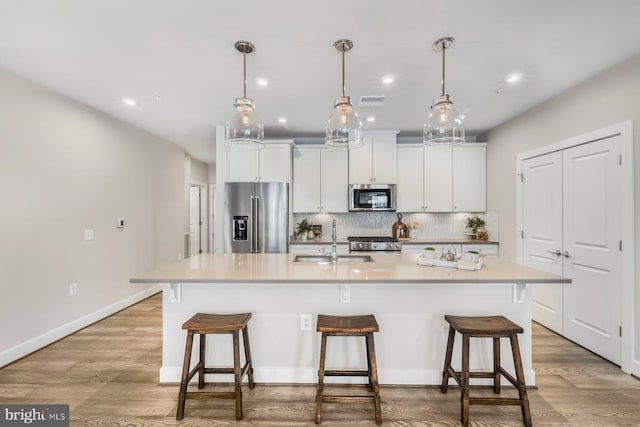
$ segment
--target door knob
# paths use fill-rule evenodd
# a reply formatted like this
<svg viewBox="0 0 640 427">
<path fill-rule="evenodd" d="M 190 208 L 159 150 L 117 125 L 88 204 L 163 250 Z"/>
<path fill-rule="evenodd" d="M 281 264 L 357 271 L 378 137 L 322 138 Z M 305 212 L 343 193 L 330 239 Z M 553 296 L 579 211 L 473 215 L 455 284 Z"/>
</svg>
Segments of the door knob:
<svg viewBox="0 0 640 427">
<path fill-rule="evenodd" d="M 557 256 L 560 256 L 564 254 L 559 250 L 555 250 L 557 251 L 547 251 L 547 252 Z M 566 254 L 566 251 L 565 252 Z"/>
<path fill-rule="evenodd" d="M 570 258 L 570 253 L 569 255 L 568 251 L 565 251 L 561 254 L 566 258 Z"/>
</svg>

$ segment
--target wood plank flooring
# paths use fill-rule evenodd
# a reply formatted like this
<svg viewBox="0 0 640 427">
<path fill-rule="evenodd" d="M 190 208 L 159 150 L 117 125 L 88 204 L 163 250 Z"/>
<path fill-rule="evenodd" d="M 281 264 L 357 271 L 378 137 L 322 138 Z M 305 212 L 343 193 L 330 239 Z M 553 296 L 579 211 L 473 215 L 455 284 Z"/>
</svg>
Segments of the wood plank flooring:
<svg viewBox="0 0 640 427">
<path fill-rule="evenodd" d="M 254 391 L 244 387 L 244 421 L 235 421 L 232 401 L 188 400 L 184 421 L 175 421 L 178 386 L 157 386 L 161 355 L 162 302 L 159 294 L 118 313 L 0 370 L 0 403 L 70 403 L 71 426 L 265 426 L 282 427 L 313 426 L 315 386 L 257 385 Z M 534 323 L 534 367 L 537 373 L 538 388 L 529 391 L 534 426 L 640 426 L 640 381 L 621 372 L 619 368 Z M 457 388 L 451 388 L 448 394 L 441 394 L 437 387 L 381 387 L 383 426 L 406 427 L 449 426 L 459 425 L 459 393 Z M 322 425 L 346 427 L 375 426 L 372 405 L 351 405 L 324 404 Z M 471 426 L 522 426 L 519 408 L 472 406 L 470 412 Z"/>
</svg>

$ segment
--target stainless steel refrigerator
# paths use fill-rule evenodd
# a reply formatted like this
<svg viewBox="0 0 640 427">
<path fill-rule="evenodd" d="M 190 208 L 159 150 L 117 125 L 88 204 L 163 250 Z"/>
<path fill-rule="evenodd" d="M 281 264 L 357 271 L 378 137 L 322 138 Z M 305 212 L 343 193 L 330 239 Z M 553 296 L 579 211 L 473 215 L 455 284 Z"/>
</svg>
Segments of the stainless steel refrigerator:
<svg viewBox="0 0 640 427">
<path fill-rule="evenodd" d="M 289 249 L 289 212 L 288 183 L 276 182 L 253 183 L 249 182 L 225 182 L 224 187 L 224 250 L 228 253 L 287 253 Z"/>
</svg>

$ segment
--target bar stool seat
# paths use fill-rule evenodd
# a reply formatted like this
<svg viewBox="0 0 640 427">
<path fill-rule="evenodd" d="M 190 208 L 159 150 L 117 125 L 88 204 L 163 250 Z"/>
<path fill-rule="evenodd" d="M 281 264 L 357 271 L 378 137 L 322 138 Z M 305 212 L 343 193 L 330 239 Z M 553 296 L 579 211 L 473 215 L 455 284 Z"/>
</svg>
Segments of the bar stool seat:
<svg viewBox="0 0 640 427">
<path fill-rule="evenodd" d="M 242 419 L 242 395 L 241 384 L 243 377 L 247 375 L 250 389 L 254 389 L 253 370 L 248 335 L 247 325 L 251 317 L 251 313 L 231 314 L 215 314 L 197 313 L 182 325 L 182 329 L 187 331 L 187 337 L 177 409 L 176 419 L 181 420 L 184 415 L 185 404 L 187 398 L 202 398 L 235 399 L 236 420 Z M 231 334 L 233 338 L 233 346 L 234 364 L 233 368 L 223 367 L 205 367 L 206 339 L 206 334 Z M 187 392 L 189 381 L 198 373 L 198 388 L 202 389 L 205 385 L 205 374 L 234 374 L 234 392 Z M 199 361 L 190 372 L 190 364 L 194 334 L 199 334 Z M 245 363 L 241 368 L 240 361 L 239 334 L 242 330 L 245 358 Z"/>
<path fill-rule="evenodd" d="M 374 403 L 376 424 L 381 424 L 382 420 L 376 360 L 373 333 L 379 331 L 379 325 L 373 315 L 347 316 L 318 315 L 317 322 L 317 332 L 322 332 L 321 345 L 320 364 L 318 374 L 318 383 L 316 401 L 315 423 L 319 424 L 321 420 L 322 402 L 341 403 L 362 403 L 370 402 Z M 327 336 L 365 336 L 367 355 L 367 370 L 325 370 Z M 324 376 L 359 376 L 368 377 L 371 395 L 350 396 L 340 395 L 324 396 Z"/>
<path fill-rule="evenodd" d="M 441 386 L 442 394 L 447 392 L 449 378 L 453 378 L 461 388 L 461 421 L 463 426 L 469 426 L 469 406 L 473 404 L 496 405 L 520 405 L 524 425 L 528 427 L 532 426 L 530 411 L 517 335 L 523 332 L 523 328 L 502 316 L 493 316 L 473 317 L 445 315 L 445 319 L 449 324 L 449 333 Z M 469 372 L 469 346 L 470 338 L 493 338 L 493 372 Z M 470 398 L 469 378 L 493 378 L 493 390 L 495 394 L 500 394 L 500 385 L 502 375 L 518 390 L 519 398 Z M 506 371 L 500 364 L 500 338 L 509 338 L 510 340 L 516 376 L 515 378 Z M 456 332 L 460 333 L 463 339 L 462 348 L 462 364 L 461 371 L 455 371 L 451 365 L 455 334 Z"/>
</svg>

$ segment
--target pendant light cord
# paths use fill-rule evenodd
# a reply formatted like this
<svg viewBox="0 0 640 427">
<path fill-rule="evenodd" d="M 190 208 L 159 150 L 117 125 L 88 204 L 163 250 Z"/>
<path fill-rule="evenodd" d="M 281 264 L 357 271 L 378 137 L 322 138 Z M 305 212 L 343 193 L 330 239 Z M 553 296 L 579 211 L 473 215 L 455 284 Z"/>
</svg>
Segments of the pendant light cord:
<svg viewBox="0 0 640 427">
<path fill-rule="evenodd" d="M 345 97 L 345 91 L 346 93 L 345 84 L 345 54 L 344 45 L 342 49 L 342 97 Z"/>
<path fill-rule="evenodd" d="M 442 96 L 446 95 L 445 94 L 445 57 L 446 43 L 447 42 L 443 41 L 441 42 L 442 48 Z"/>
<path fill-rule="evenodd" d="M 243 96 L 245 99 L 247 98 L 246 93 L 247 80 L 246 77 L 246 52 L 243 52 Z"/>
</svg>

